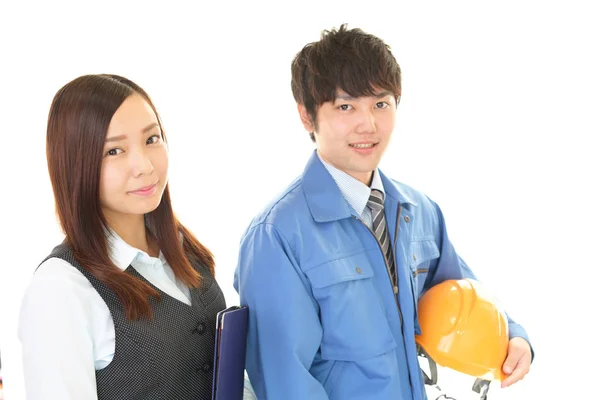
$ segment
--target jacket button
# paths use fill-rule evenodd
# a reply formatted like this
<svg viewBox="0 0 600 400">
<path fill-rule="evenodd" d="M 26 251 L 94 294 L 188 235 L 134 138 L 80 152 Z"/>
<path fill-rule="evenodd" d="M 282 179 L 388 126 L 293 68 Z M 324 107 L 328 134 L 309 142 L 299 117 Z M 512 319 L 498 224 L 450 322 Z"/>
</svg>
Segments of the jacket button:
<svg viewBox="0 0 600 400">
<path fill-rule="evenodd" d="M 194 331 L 201 335 L 206 332 L 206 326 L 204 322 L 200 322 Z"/>
<path fill-rule="evenodd" d="M 413 258 L 416 262 L 417 258 L 416 254 L 413 254 Z"/>
<path fill-rule="evenodd" d="M 404 219 L 406 223 L 410 222 L 410 217 L 409 216 L 405 216 Z"/>
<path fill-rule="evenodd" d="M 360 267 L 356 267 L 356 271 L 358 274 L 362 274 L 362 271 Z"/>
<path fill-rule="evenodd" d="M 210 372 L 211 368 L 211 365 L 209 363 L 205 363 L 201 368 L 204 373 L 206 373 Z"/>
</svg>

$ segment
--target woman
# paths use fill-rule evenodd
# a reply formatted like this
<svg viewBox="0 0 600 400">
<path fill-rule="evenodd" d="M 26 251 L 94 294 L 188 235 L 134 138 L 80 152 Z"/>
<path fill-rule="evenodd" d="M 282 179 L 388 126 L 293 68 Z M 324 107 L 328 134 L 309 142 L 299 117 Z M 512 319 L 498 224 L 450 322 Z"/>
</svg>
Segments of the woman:
<svg viewBox="0 0 600 400">
<path fill-rule="evenodd" d="M 22 345 L 27 399 L 211 399 L 215 314 L 226 306 L 222 292 L 214 278 L 213 255 L 174 217 L 168 187 L 168 156 L 165 133 L 158 114 L 148 94 L 132 81 L 116 75 L 86 75 L 71 81 L 56 93 L 50 109 L 47 131 L 47 159 L 59 220 L 66 237 L 38 267 L 23 298 L 19 323 L 19 335 Z"/>
</svg>

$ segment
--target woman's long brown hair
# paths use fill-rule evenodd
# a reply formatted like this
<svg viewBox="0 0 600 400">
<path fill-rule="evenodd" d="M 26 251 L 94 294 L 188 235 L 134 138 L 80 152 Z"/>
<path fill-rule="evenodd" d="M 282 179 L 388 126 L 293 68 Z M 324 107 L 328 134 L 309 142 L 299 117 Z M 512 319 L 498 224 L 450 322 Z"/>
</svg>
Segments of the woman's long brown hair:
<svg viewBox="0 0 600 400">
<path fill-rule="evenodd" d="M 152 318 L 149 296 L 159 297 L 159 293 L 148 284 L 120 269 L 111 261 L 106 233 L 110 229 L 101 209 L 99 193 L 100 175 L 105 137 L 112 117 L 127 97 L 135 93 L 141 95 L 153 109 L 157 117 L 164 140 L 166 140 L 161 120 L 148 94 L 134 82 L 118 75 L 84 75 L 64 85 L 56 94 L 50 108 L 47 130 L 47 162 L 60 224 L 76 260 L 90 273 L 113 290 L 120 300 L 128 319 L 132 320 L 144 317 Z M 172 209 L 169 189 L 167 184 L 159 205 L 155 210 L 145 215 L 146 225 L 176 276 L 189 287 L 200 287 L 202 277 L 192 264 L 202 264 L 214 278 L 214 262 L 212 253 L 196 239 L 176 218 Z"/>
</svg>

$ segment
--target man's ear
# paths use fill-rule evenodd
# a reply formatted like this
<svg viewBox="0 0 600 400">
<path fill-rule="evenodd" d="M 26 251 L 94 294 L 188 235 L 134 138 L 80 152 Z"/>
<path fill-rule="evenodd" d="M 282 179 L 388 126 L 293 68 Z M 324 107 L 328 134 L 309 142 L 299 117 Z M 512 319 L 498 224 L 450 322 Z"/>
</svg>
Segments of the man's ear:
<svg viewBox="0 0 600 400">
<path fill-rule="evenodd" d="M 311 133 L 314 132 L 314 124 L 311 118 L 306 109 L 306 107 L 301 104 L 298 103 L 297 106 L 300 117 L 304 127 L 307 131 Z"/>
</svg>

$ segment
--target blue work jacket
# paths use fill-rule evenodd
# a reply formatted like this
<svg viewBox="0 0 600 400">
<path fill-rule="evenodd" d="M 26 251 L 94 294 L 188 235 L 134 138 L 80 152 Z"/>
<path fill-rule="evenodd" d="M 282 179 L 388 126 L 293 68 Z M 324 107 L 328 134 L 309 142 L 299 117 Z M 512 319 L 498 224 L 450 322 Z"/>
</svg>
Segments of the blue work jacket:
<svg viewBox="0 0 600 400">
<path fill-rule="evenodd" d="M 420 331 L 417 315 L 417 300 L 426 289 L 447 279 L 476 278 L 456 252 L 448 237 L 443 216 L 437 204 L 416 190 L 388 178 L 380 171 L 385 191 L 385 214 L 398 272 L 398 294 L 394 291 L 379 242 L 345 199 L 335 182 L 315 153 L 310 159 L 303 174 L 259 214 L 253 220 L 243 235 L 234 282 L 242 304 L 248 306 L 250 311 L 246 366 L 253 387 L 259 400 L 319 400 L 332 399 L 426 400 L 422 374 L 419 367 L 415 337 Z M 527 338 L 524 329 L 509 318 L 509 335 Z"/>
</svg>

